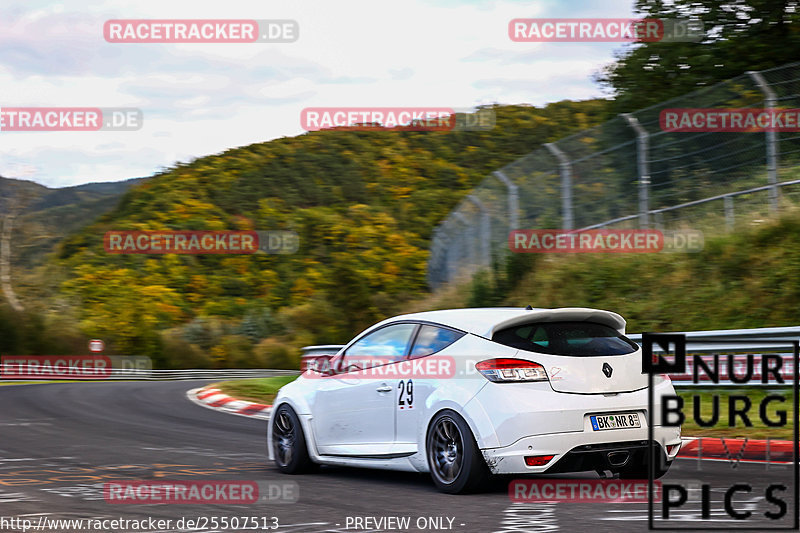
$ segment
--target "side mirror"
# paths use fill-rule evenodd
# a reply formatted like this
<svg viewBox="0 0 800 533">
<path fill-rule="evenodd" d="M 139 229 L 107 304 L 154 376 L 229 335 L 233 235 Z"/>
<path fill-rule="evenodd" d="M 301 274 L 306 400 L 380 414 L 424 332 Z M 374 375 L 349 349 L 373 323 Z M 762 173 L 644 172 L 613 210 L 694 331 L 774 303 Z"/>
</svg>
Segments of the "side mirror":
<svg viewBox="0 0 800 533">
<path fill-rule="evenodd" d="M 330 361 L 335 357 L 327 354 L 318 356 L 312 359 L 307 360 L 305 370 L 319 373 L 325 375 L 332 375 L 334 372 Z"/>
</svg>

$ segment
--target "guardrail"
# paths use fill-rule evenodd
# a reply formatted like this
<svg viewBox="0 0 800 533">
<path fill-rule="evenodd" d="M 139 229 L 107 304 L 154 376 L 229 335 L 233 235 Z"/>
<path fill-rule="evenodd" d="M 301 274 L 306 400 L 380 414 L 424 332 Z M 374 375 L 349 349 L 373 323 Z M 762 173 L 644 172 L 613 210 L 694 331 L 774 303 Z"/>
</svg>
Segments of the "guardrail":
<svg viewBox="0 0 800 533">
<path fill-rule="evenodd" d="M 686 374 L 669 374 L 676 386 L 734 386 L 760 384 L 762 356 L 768 354 L 779 355 L 782 361 L 779 373 L 786 384 L 794 382 L 794 356 L 792 343 L 800 339 L 800 327 L 796 326 L 786 327 L 752 328 L 744 329 L 673 332 L 686 335 L 687 366 Z M 713 370 L 718 363 L 719 383 L 713 383 L 705 371 L 698 371 L 697 382 L 692 379 L 695 364 L 694 353 L 709 368 Z M 749 372 L 753 372 L 748 383 L 738 383 L 731 381 L 728 366 L 736 377 L 746 376 Z M 632 334 L 627 336 L 641 345 L 642 334 Z M 752 367 L 748 369 L 747 353 L 753 355 Z M 727 354 L 733 354 L 729 360 Z M 656 346 L 653 351 L 659 351 Z"/>
<path fill-rule="evenodd" d="M 788 326 L 784 327 L 753 328 L 745 329 L 717 330 L 695 331 L 673 332 L 671 333 L 685 334 L 688 342 L 693 340 L 706 342 L 711 341 L 717 341 L 723 344 L 725 340 L 752 340 L 756 344 L 758 340 L 765 341 L 777 341 L 784 340 L 789 341 L 800 340 L 800 326 Z M 637 342 L 641 341 L 641 334 L 629 334 L 628 337 Z"/>
</svg>

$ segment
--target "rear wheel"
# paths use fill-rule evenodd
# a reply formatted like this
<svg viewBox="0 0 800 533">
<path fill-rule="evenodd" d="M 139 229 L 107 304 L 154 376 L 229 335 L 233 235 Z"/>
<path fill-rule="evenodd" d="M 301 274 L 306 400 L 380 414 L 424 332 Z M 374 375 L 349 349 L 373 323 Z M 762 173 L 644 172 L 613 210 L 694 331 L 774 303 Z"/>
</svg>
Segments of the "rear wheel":
<svg viewBox="0 0 800 533">
<path fill-rule="evenodd" d="M 309 457 L 303 430 L 298 417 L 292 408 L 286 404 L 282 404 L 271 416 L 272 432 L 272 444 L 275 463 L 282 472 L 289 474 L 295 474 L 304 473 L 312 470 L 317 466 Z"/>
<path fill-rule="evenodd" d="M 453 494 L 475 491 L 488 479 L 488 469 L 482 457 L 469 427 L 462 417 L 448 409 L 437 414 L 430 424 L 426 441 L 428 463 L 434 484 L 442 492 Z"/>
</svg>

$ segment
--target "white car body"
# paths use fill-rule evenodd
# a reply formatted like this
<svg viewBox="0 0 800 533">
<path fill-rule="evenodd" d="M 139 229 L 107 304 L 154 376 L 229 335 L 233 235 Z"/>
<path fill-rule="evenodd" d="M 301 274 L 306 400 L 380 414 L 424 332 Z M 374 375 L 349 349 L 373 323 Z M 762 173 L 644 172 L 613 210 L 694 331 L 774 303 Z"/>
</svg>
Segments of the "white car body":
<svg viewBox="0 0 800 533">
<path fill-rule="evenodd" d="M 414 377 L 413 382 L 413 408 L 401 408 L 403 378 L 384 374 L 378 378 L 354 379 L 345 373 L 325 375 L 309 370 L 279 391 L 274 403 L 273 413 L 282 405 L 290 405 L 301 422 L 310 460 L 317 464 L 354 466 L 420 472 L 430 472 L 426 444 L 430 423 L 442 410 L 451 410 L 463 417 L 491 474 L 528 474 L 583 470 L 614 470 L 609 464 L 601 464 L 610 451 L 647 447 L 649 424 L 653 424 L 653 440 L 662 448 L 669 463 L 675 458 L 680 447 L 680 427 L 663 427 L 658 420 L 648 420 L 648 376 L 642 373 L 641 348 L 624 355 L 567 356 L 523 350 L 491 340 L 496 333 L 512 328 L 562 323 L 584 323 L 606 325 L 624 336 L 625 320 L 614 312 L 583 308 L 540 309 L 486 308 L 433 311 L 396 316 L 368 328 L 340 350 L 333 360 L 341 360 L 355 342 L 392 324 L 424 324 L 460 331 L 464 335 L 433 355 L 454 360 L 460 373 L 451 377 Z M 475 363 L 492 358 L 520 359 L 540 364 L 548 374 L 545 381 L 493 382 L 475 370 Z M 637 413 L 641 427 L 593 430 L 590 415 Z M 660 412 L 661 396 L 676 394 L 668 376 L 654 376 L 654 413 Z M 527 466 L 525 456 L 554 456 L 542 466 Z M 268 455 L 274 460 L 273 423 L 268 424 Z M 605 375 L 604 364 L 614 368 L 609 378 Z"/>
</svg>

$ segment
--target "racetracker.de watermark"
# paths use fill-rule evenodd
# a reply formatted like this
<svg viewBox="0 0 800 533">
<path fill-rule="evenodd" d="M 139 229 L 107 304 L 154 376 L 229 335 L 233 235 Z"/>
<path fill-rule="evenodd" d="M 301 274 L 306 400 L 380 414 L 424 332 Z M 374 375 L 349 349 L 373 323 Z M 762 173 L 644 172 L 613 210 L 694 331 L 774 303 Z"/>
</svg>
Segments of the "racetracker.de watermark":
<svg viewBox="0 0 800 533">
<path fill-rule="evenodd" d="M 517 42 L 696 42 L 702 40 L 705 34 L 702 21 L 696 20 L 671 19 L 591 18 L 543 19 L 512 19 L 508 25 L 508 35 L 511 40 Z"/>
<path fill-rule="evenodd" d="M 135 131 L 141 129 L 143 125 L 143 114 L 140 109 L 123 107 L 115 108 L 83 107 L 0 107 L 0 131 L 4 132 L 13 131 L 17 132 L 46 131 Z"/>
<path fill-rule="evenodd" d="M 116 254 L 252 254 L 258 253 L 283 254 L 295 253 L 299 248 L 299 236 L 295 231 L 275 230 L 273 231 L 108 231 L 104 236 L 104 248 L 107 253 Z"/>
<path fill-rule="evenodd" d="M 678 230 L 672 231 L 650 230 L 617 230 L 613 229 L 593 230 L 563 230 L 543 229 L 541 230 L 513 230 L 509 233 L 508 244 L 510 251 L 517 253 L 647 253 L 670 252 L 700 252 L 704 246 L 703 232 L 696 230 Z"/>
<path fill-rule="evenodd" d="M 496 125 L 496 116 L 493 109 L 485 108 L 463 111 L 447 107 L 319 107 L 303 109 L 301 113 L 301 127 L 307 131 L 317 131 L 325 129 L 344 129 L 362 131 L 484 131 L 491 130 Z"/>
<path fill-rule="evenodd" d="M 103 36 L 108 43 L 287 43 L 296 41 L 299 37 L 299 26 L 296 20 L 214 19 L 117 19 L 106 21 L 103 27 Z"/>
<path fill-rule="evenodd" d="M 661 110 L 659 117 L 659 123 L 662 130 L 670 132 L 800 132 L 800 109 L 729 108 L 673 108 Z"/>
<path fill-rule="evenodd" d="M 299 498 L 299 486 L 297 482 L 291 481 L 218 480 L 194 481 L 160 480 L 126 480 L 106 482 L 103 487 L 103 496 L 106 503 L 113 504 L 221 504 L 296 503 Z"/>
<path fill-rule="evenodd" d="M 115 356 L 97 355 L 75 356 L 61 356 L 39 355 L 34 356 L 14 355 L 0 356 L 0 378 L 5 379 L 49 380 L 70 379 L 106 379 L 122 373 L 127 375 L 148 376 L 152 368 L 152 362 L 148 357 L 140 356 Z"/>
<path fill-rule="evenodd" d="M 334 376 L 338 379 L 449 379 L 456 377 L 467 377 L 481 375 L 471 369 L 468 375 L 464 370 L 469 366 L 468 362 L 457 361 L 454 357 L 443 355 L 432 355 L 410 359 L 404 359 L 396 357 L 360 355 L 348 355 L 343 357 L 335 358 L 323 356 L 309 361 L 304 369 L 308 371 L 305 376 L 312 379 Z"/>
<path fill-rule="evenodd" d="M 510 499 L 514 502 L 563 502 L 600 503 L 615 503 L 648 502 L 648 480 L 588 479 L 542 479 L 538 480 L 524 479 L 518 479 L 511 482 L 508 490 Z M 661 483 L 657 481 L 654 484 L 654 493 L 660 502 Z"/>
</svg>

